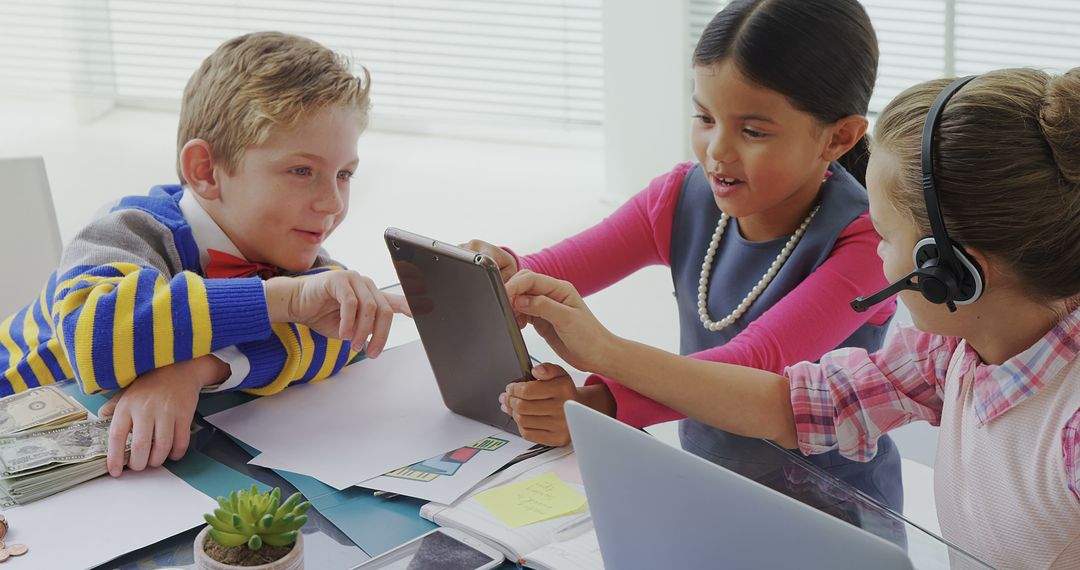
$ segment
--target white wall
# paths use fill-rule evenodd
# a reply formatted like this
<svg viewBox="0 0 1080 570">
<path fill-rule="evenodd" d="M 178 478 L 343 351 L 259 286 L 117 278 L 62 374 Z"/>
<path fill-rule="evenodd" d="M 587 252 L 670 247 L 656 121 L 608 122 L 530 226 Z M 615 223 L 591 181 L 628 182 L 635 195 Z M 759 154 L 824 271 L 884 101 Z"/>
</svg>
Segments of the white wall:
<svg viewBox="0 0 1080 570">
<path fill-rule="evenodd" d="M 604 0 L 604 171 L 606 192 L 613 201 L 634 194 L 655 177 L 671 169 L 674 164 L 687 160 L 690 117 L 687 111 L 690 94 L 688 76 L 689 60 L 686 38 L 688 11 L 688 0 Z"/>
</svg>

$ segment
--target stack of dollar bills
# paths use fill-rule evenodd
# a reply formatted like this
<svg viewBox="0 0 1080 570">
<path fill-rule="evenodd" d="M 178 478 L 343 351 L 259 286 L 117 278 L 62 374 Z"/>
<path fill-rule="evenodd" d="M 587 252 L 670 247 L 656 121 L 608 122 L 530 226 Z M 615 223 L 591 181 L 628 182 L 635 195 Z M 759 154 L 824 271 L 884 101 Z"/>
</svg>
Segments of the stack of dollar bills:
<svg viewBox="0 0 1080 570">
<path fill-rule="evenodd" d="M 88 413 L 86 409 L 55 386 L 43 386 L 0 399 L 0 510 L 16 505 L 22 505 L 53 494 L 107 473 L 106 458 L 110 419 L 86 420 Z"/>
</svg>

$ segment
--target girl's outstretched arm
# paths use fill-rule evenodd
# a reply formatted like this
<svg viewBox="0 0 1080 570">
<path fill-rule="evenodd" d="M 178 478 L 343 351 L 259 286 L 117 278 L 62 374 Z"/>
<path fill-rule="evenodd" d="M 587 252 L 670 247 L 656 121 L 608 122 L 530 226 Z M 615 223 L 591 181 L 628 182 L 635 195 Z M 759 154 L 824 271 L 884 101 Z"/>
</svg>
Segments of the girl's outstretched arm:
<svg viewBox="0 0 1080 570">
<path fill-rule="evenodd" d="M 559 355 L 576 368 L 617 378 L 630 388 L 712 426 L 744 436 L 766 438 L 786 447 L 796 447 L 797 443 L 789 383 L 782 375 L 734 365 L 697 360 L 676 355 L 616 336 L 599 323 L 570 283 L 523 270 L 507 283 L 507 290 L 516 311 L 532 324 Z"/>
<path fill-rule="evenodd" d="M 699 360 L 729 363 L 782 374 L 786 367 L 805 361 L 817 361 L 824 354 L 834 349 L 866 323 L 880 326 L 887 323 L 895 311 L 895 302 L 882 303 L 872 311 L 861 313 L 850 310 L 849 301 L 858 296 L 871 294 L 888 285 L 880 266 L 875 252 L 880 241 L 867 215 L 863 213 L 842 232 L 827 259 L 791 291 L 756 318 L 728 342 L 688 355 Z M 616 403 L 617 418 L 637 428 L 678 419 L 686 416 L 625 386 L 618 379 L 594 374 L 585 382 L 591 390 L 605 386 Z"/>
</svg>

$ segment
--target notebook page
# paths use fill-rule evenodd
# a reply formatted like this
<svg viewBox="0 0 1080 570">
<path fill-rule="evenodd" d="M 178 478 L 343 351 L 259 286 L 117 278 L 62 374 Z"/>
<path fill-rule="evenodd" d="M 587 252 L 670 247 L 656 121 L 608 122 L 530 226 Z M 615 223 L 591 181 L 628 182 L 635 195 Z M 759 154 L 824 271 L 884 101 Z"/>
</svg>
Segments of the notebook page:
<svg viewBox="0 0 1080 570">
<path fill-rule="evenodd" d="M 594 528 L 574 538 L 564 541 L 550 543 L 525 556 L 526 561 L 525 566 L 539 570 L 603 570 L 604 566 L 596 534 Z"/>
<path fill-rule="evenodd" d="M 561 517 L 513 529 L 508 528 L 484 506 L 474 499 L 469 499 L 456 507 L 445 510 L 435 515 L 434 522 L 441 525 L 462 529 L 494 544 L 509 558 L 515 560 L 551 542 L 556 532 L 572 517 L 580 514 Z"/>
<path fill-rule="evenodd" d="M 581 483 L 575 455 L 571 447 L 563 447 L 550 450 L 542 454 L 517 463 L 489 477 L 470 490 L 468 494 L 451 505 L 455 506 L 477 494 L 494 487 L 504 485 L 520 479 L 526 479 L 543 473 L 550 469 L 543 467 L 550 463 L 559 467 L 553 469 L 558 476 L 564 473 L 571 473 L 571 477 L 561 477 L 569 483 Z M 576 478 L 572 474 L 577 474 Z"/>
<path fill-rule="evenodd" d="M 571 483 L 580 483 L 580 476 L 573 478 L 573 471 L 577 470 L 576 458 L 571 447 L 564 447 L 550 450 L 542 454 L 517 463 L 491 476 L 479 483 L 466 495 L 449 505 L 433 502 L 425 503 L 420 510 L 420 516 L 435 523 L 435 515 L 462 503 L 478 493 L 497 486 L 508 484 L 523 474 L 539 468 L 547 463 L 561 459 L 569 465 L 555 469 L 557 474 L 570 473 L 569 477 L 563 479 Z"/>
<path fill-rule="evenodd" d="M 447 508 L 455 510 L 467 502 L 475 504 L 487 514 L 492 514 L 472 498 L 477 495 L 493 488 L 507 485 L 534 478 L 551 472 L 584 497 L 584 489 L 575 453 L 568 447 L 554 450 L 514 465 L 490 477 L 472 489 L 468 495 L 460 499 Z M 421 509 L 421 516 L 425 516 L 424 509 L 429 506 L 435 507 L 438 505 L 430 503 Z M 492 515 L 492 519 L 502 526 L 501 522 Z M 568 520 L 570 517 L 561 517 L 555 520 Z"/>
<path fill-rule="evenodd" d="M 511 560 L 516 560 L 552 541 L 556 532 L 572 519 L 583 517 L 581 513 L 561 517 L 514 529 L 507 528 L 494 514 L 472 497 L 484 490 L 539 476 L 550 471 L 554 472 L 576 491 L 584 495 L 584 487 L 572 475 L 576 470 L 576 455 L 569 453 L 560 453 L 546 459 L 543 455 L 521 462 L 496 475 L 451 507 L 430 502 L 421 508 L 421 515 L 437 524 L 462 530 L 486 540 L 496 546 Z"/>
</svg>

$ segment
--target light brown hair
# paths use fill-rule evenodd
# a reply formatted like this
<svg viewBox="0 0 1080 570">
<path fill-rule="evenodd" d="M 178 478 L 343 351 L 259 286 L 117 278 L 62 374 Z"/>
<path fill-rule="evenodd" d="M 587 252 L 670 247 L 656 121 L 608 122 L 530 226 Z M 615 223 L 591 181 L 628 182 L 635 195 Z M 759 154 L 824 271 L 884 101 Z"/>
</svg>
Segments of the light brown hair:
<svg viewBox="0 0 1080 570">
<path fill-rule="evenodd" d="M 1046 301 L 1074 298 L 1080 293 L 1080 67 L 1056 77 L 1034 69 L 1004 69 L 983 74 L 958 91 L 947 104 L 936 131 L 934 160 L 937 188 L 945 224 L 951 238 L 963 246 L 1003 261 L 1024 290 L 1034 298 Z M 899 94 L 883 111 L 875 127 L 875 148 L 883 149 L 899 161 L 899 177 L 888 190 L 888 198 L 899 212 L 906 213 L 924 235 L 931 235 L 921 185 L 920 143 L 927 112 L 934 99 L 951 80 L 945 79 L 921 83 Z"/>
<path fill-rule="evenodd" d="M 209 143 L 215 158 L 231 175 L 242 158 L 245 148 L 265 142 L 272 128 L 290 127 L 307 114 L 335 104 L 354 109 L 361 131 L 366 125 L 368 116 L 370 75 L 361 65 L 361 76 L 353 76 L 346 58 L 310 39 L 278 32 L 256 32 L 229 39 L 207 57 L 189 80 L 183 94 L 178 133 L 178 152 L 189 140 L 202 139 Z M 184 182 L 178 157 L 177 170 Z"/>
</svg>

